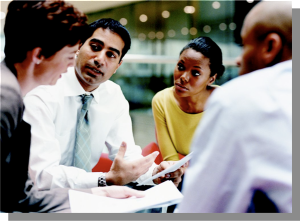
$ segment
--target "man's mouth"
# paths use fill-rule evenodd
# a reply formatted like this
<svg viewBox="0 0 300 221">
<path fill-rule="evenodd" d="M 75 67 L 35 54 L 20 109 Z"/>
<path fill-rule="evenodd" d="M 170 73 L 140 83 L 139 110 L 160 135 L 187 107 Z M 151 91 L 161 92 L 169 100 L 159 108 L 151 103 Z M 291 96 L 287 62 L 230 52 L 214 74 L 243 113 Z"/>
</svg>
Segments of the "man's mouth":
<svg viewBox="0 0 300 221">
<path fill-rule="evenodd" d="M 87 66 L 88 69 L 91 70 L 92 73 L 90 73 L 97 76 L 98 75 L 104 75 L 101 71 L 95 68 Z"/>
</svg>

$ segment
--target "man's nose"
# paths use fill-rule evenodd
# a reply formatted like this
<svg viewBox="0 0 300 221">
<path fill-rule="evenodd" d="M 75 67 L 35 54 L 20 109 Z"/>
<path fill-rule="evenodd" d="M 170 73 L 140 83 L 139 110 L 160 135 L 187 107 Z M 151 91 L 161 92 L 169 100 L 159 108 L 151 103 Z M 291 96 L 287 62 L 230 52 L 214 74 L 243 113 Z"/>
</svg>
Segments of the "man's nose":
<svg viewBox="0 0 300 221">
<path fill-rule="evenodd" d="M 105 57 L 105 53 L 103 51 L 99 51 L 101 52 L 97 53 L 97 56 L 94 58 L 94 62 L 97 67 L 99 67 L 103 65 Z"/>
</svg>

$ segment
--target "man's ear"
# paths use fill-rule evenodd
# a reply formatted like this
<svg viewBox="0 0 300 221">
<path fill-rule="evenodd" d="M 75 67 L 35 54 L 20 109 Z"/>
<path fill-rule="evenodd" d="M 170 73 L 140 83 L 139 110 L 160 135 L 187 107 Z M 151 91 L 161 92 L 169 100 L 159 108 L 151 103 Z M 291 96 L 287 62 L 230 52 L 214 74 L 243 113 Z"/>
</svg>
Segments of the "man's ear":
<svg viewBox="0 0 300 221">
<path fill-rule="evenodd" d="M 269 33 L 264 40 L 263 45 L 262 58 L 264 63 L 266 67 L 274 61 L 274 60 L 280 52 L 283 46 L 283 43 L 279 34 L 275 33 Z"/>
<path fill-rule="evenodd" d="M 215 82 L 217 75 L 217 74 L 214 75 L 209 78 L 209 81 L 208 86 L 212 86 L 210 85 L 212 84 Z"/>
<path fill-rule="evenodd" d="M 78 55 L 80 50 L 83 44 L 84 43 L 80 43 L 79 46 L 79 47 L 76 53 L 75 54 L 77 57 Z"/>
<path fill-rule="evenodd" d="M 31 56 L 32 61 L 36 64 L 40 64 L 43 60 L 44 58 L 45 57 L 41 54 L 42 50 L 40 47 L 36 47 L 38 48 L 34 48 L 32 51 Z"/>
<path fill-rule="evenodd" d="M 121 60 L 118 65 L 116 70 L 114 72 L 115 74 L 117 70 L 123 62 L 123 60 Z"/>
</svg>

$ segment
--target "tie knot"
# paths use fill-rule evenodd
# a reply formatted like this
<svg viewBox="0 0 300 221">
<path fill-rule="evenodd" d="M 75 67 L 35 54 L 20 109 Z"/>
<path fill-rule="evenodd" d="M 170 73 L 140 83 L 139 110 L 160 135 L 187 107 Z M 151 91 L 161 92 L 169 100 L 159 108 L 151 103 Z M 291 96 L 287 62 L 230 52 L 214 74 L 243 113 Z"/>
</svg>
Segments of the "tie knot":
<svg viewBox="0 0 300 221">
<path fill-rule="evenodd" d="M 93 96 L 92 94 L 90 95 L 83 94 L 85 95 L 81 95 L 82 99 L 82 105 L 83 103 L 82 109 L 86 110 L 88 109 L 93 98 Z"/>
</svg>

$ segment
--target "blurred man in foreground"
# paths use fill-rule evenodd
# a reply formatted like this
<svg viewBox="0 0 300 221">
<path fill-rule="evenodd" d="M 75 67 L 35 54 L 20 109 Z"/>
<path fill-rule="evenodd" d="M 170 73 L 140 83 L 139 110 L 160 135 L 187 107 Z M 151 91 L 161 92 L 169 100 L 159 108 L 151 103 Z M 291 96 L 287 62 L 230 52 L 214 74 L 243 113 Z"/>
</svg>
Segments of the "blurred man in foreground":
<svg viewBox="0 0 300 221">
<path fill-rule="evenodd" d="M 246 16 L 241 33 L 243 44 L 242 54 L 237 63 L 240 68 L 240 76 L 226 84 L 212 95 L 207 105 L 210 111 L 203 119 L 197 129 L 192 144 L 194 156 L 186 173 L 186 177 L 183 186 L 183 192 L 184 198 L 176 212 L 183 213 L 219 213 L 226 212 L 230 213 L 249 212 L 277 212 L 292 213 L 292 207 L 292 6 L 291 2 L 260 2 Z"/>
</svg>

